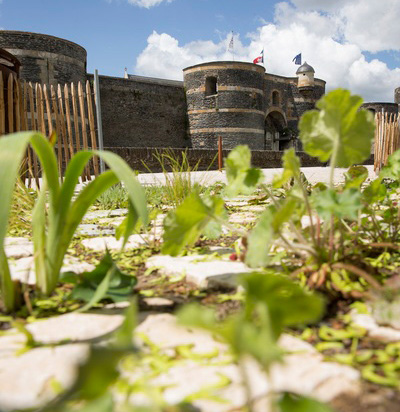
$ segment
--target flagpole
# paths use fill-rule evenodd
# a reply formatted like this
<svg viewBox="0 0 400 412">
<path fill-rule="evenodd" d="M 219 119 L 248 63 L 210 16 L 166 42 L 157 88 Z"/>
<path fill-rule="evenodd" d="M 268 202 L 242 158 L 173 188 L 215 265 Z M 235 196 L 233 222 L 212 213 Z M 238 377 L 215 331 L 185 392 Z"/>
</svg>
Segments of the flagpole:
<svg viewBox="0 0 400 412">
<path fill-rule="evenodd" d="M 234 62 L 234 33 L 232 30 L 232 59 Z"/>
</svg>

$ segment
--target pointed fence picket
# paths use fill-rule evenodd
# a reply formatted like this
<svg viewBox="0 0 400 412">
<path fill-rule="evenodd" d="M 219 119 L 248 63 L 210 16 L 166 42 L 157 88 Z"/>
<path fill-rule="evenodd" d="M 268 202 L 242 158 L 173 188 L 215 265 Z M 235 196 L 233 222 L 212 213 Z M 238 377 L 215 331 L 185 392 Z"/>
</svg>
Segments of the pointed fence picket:
<svg viewBox="0 0 400 412">
<path fill-rule="evenodd" d="M 13 75 L 6 75 L 0 72 L 0 137 L 7 133 L 29 130 L 36 130 L 50 137 L 54 130 L 58 135 L 56 147 L 59 173 L 62 176 L 66 166 L 74 154 L 81 149 L 97 149 L 97 132 L 93 94 L 89 81 L 84 85 L 80 82 L 76 85 L 72 83 L 63 86 L 59 85 L 34 84 L 19 80 Z M 24 164 L 24 171 L 29 186 L 33 179 L 39 184 L 40 171 L 38 159 L 35 153 L 29 147 Z M 95 156 L 84 170 L 82 181 L 91 180 L 91 175 L 99 175 L 99 159 Z"/>
<path fill-rule="evenodd" d="M 387 164 L 387 160 L 390 155 L 400 148 L 400 115 L 392 113 L 376 113 L 375 118 L 376 127 L 374 145 L 374 170 L 378 172 Z"/>
</svg>

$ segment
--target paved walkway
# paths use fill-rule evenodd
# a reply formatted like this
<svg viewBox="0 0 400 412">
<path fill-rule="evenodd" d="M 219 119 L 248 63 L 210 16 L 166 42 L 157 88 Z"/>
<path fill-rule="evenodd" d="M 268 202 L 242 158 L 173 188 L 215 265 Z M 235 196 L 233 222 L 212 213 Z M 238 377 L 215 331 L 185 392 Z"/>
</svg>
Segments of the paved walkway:
<svg viewBox="0 0 400 412">
<path fill-rule="evenodd" d="M 208 186 L 218 182 L 227 183 L 225 171 L 197 171 L 190 173 L 194 183 L 196 182 L 203 185 Z M 330 167 L 305 167 L 300 169 L 305 175 L 311 184 L 315 184 L 319 182 L 328 183 L 330 174 Z M 164 185 L 166 180 L 164 173 L 140 173 L 138 176 L 138 180 L 144 185 Z M 267 169 L 262 169 L 265 177 L 265 183 L 271 183 L 274 175 L 282 172 L 282 168 L 271 168 Z M 335 183 L 339 183 L 344 180 L 343 174 L 348 170 L 344 168 L 337 168 L 335 171 Z M 373 165 L 367 165 L 366 167 L 369 172 L 369 178 L 373 179 L 377 176 L 373 169 Z M 86 183 L 77 185 L 77 191 L 79 191 L 83 185 L 88 184 Z M 32 187 L 35 188 L 35 182 L 32 182 Z"/>
<path fill-rule="evenodd" d="M 218 171 L 198 171 L 196 172 L 191 172 L 191 177 L 193 178 L 193 182 L 197 182 L 204 185 L 211 185 L 217 182 L 222 182 L 226 183 L 226 175 L 225 171 L 220 172 Z M 313 184 L 320 182 L 328 183 L 330 175 L 330 167 L 305 167 L 301 169 L 309 181 Z M 141 183 L 146 185 L 155 184 L 165 184 L 165 175 L 162 173 L 145 173 L 139 174 L 138 178 Z M 265 183 L 271 183 L 274 175 L 282 172 L 282 168 L 271 168 L 267 169 L 262 169 L 265 177 Z M 344 180 L 343 174 L 348 170 L 344 168 L 337 168 L 335 171 L 335 183 L 338 183 Z M 372 180 L 376 175 L 373 169 L 373 165 L 366 166 L 369 172 L 369 176 Z"/>
</svg>

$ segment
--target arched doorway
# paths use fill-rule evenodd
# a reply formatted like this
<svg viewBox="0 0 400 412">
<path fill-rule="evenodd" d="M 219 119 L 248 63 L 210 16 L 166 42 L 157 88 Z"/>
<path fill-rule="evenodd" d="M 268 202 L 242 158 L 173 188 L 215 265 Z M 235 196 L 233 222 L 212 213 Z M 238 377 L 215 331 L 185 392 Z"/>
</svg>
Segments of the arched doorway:
<svg viewBox="0 0 400 412">
<path fill-rule="evenodd" d="M 287 123 L 284 114 L 278 109 L 269 112 L 265 119 L 264 133 L 265 141 L 264 145 L 265 149 L 276 150 L 283 150 L 290 146 L 290 137 L 286 136 L 285 129 L 287 129 Z"/>
</svg>

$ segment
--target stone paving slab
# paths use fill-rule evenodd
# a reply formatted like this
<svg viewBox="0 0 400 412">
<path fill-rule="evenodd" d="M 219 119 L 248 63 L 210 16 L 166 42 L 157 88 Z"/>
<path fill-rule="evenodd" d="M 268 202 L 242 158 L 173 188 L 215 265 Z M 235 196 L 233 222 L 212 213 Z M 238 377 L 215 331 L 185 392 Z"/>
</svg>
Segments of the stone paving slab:
<svg viewBox="0 0 400 412">
<path fill-rule="evenodd" d="M 36 284 L 36 278 L 34 265 L 33 256 L 29 257 L 25 257 L 17 260 L 9 260 L 9 265 L 12 279 L 21 281 L 22 283 L 26 283 L 32 285 Z M 74 257 L 66 256 L 64 259 L 64 263 L 61 272 L 70 272 L 81 273 L 87 271 L 92 271 L 95 266 L 86 262 L 80 260 Z"/>
<path fill-rule="evenodd" d="M 174 257 L 167 255 L 157 255 L 148 259 L 146 263 L 146 268 L 158 267 L 161 273 L 169 276 L 184 275 L 187 281 L 193 283 L 200 288 L 223 287 L 237 287 L 236 278 L 238 274 L 247 273 L 253 271 L 243 263 L 235 261 L 219 260 L 204 261 L 207 257 L 204 255 L 193 255 L 181 257 Z"/>
<path fill-rule="evenodd" d="M 26 408 L 36 406 L 53 398 L 57 394 L 53 393 L 51 382 L 55 381 L 65 388 L 71 385 L 74 380 L 77 366 L 87 357 L 89 347 L 88 343 L 77 343 L 51 347 L 36 348 L 18 355 L 17 351 L 24 347 L 25 338 L 21 333 L 12 332 L 0 338 L 0 410 L 4 411 L 19 408 Z M 64 340 L 79 341 L 94 339 L 105 336 L 119 327 L 123 319 L 123 315 L 81 314 L 70 313 L 29 324 L 27 328 L 39 342 L 47 344 L 54 344 Z"/>
<path fill-rule="evenodd" d="M 237 212 L 229 215 L 229 221 L 230 223 L 241 224 L 254 223 L 257 219 L 258 218 L 254 213 L 248 212 Z"/>
<path fill-rule="evenodd" d="M 127 214 L 129 209 L 123 208 L 119 209 L 109 210 L 98 210 L 87 212 L 84 217 L 84 220 L 90 220 L 102 218 L 113 217 L 123 216 Z"/>
<path fill-rule="evenodd" d="M 6 237 L 4 240 L 5 253 L 8 258 L 18 258 L 27 257 L 33 255 L 33 242 L 26 238 L 22 237 Z"/>
<path fill-rule="evenodd" d="M 104 228 L 101 226 L 97 224 L 80 224 L 77 228 L 75 235 L 93 236 L 110 235 L 114 235 L 115 233 L 115 229 Z"/>
<path fill-rule="evenodd" d="M 386 342 L 396 342 L 400 341 L 400 330 L 387 326 L 383 326 L 379 325 L 376 321 L 371 315 L 367 314 L 363 314 L 357 313 L 354 310 L 351 314 L 354 324 L 363 328 L 366 329 L 367 333 L 371 338 Z"/>
<path fill-rule="evenodd" d="M 114 237 L 109 236 L 107 237 L 97 237 L 89 239 L 84 239 L 80 242 L 85 248 L 97 251 L 116 250 L 120 250 L 122 246 L 123 242 L 122 238 L 118 240 Z M 130 236 L 126 245 L 124 249 L 136 248 L 147 243 L 152 240 L 152 237 L 148 235 L 143 235 L 135 234 Z"/>
</svg>

